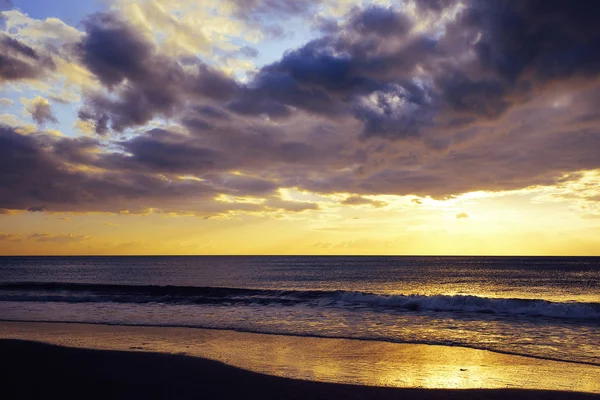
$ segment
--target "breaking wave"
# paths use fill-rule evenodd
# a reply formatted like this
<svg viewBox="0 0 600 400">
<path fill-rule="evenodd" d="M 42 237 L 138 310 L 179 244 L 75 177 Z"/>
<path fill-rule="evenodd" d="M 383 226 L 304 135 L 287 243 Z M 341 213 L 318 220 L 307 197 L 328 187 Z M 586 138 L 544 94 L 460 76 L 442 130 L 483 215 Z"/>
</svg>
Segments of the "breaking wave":
<svg viewBox="0 0 600 400">
<path fill-rule="evenodd" d="M 301 305 L 317 307 L 369 308 L 375 311 L 476 313 L 499 314 L 518 317 L 523 316 L 586 320 L 600 320 L 600 303 L 560 302 L 552 302 L 544 300 L 491 298 L 462 295 L 385 295 L 363 292 L 344 291 L 290 290 L 269 290 L 217 287 L 112 285 L 68 283 L 37 283 L 26 282 L 0 284 L 0 301 L 85 303 L 90 302 L 121 303 L 142 303 L 238 305 L 277 305 L 290 306 Z"/>
</svg>

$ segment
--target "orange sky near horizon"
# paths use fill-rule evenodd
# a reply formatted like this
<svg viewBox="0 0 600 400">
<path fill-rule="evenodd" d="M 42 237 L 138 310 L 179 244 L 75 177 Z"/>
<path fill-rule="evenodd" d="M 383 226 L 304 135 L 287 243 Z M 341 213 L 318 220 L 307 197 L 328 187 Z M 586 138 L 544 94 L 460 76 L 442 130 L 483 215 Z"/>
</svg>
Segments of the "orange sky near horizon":
<svg viewBox="0 0 600 400">
<path fill-rule="evenodd" d="M 361 205 L 340 204 L 338 196 L 322 197 L 315 195 L 319 209 L 292 213 L 283 211 L 230 213 L 209 217 L 151 212 L 144 214 L 22 212 L 1 216 L 3 229 L 0 250 L 1 255 L 309 255 L 509 255 L 600 256 L 600 214 L 583 199 L 572 199 L 571 192 L 549 187 L 503 193 L 473 193 L 446 200 L 426 198 L 387 196 L 373 197 L 380 203 Z M 600 172 L 586 175 L 600 180 Z"/>
</svg>

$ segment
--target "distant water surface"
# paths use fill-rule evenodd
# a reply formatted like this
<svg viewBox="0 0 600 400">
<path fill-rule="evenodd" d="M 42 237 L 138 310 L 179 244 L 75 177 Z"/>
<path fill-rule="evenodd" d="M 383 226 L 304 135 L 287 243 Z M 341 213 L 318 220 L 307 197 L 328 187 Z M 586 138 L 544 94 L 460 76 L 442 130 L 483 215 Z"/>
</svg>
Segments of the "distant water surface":
<svg viewBox="0 0 600 400">
<path fill-rule="evenodd" d="M 600 365 L 600 257 L 255 257 L 0 257 L 0 320 L 87 322 L 107 324 L 198 327 L 293 335 L 353 338 L 380 341 L 456 345 L 545 358 Z"/>
</svg>

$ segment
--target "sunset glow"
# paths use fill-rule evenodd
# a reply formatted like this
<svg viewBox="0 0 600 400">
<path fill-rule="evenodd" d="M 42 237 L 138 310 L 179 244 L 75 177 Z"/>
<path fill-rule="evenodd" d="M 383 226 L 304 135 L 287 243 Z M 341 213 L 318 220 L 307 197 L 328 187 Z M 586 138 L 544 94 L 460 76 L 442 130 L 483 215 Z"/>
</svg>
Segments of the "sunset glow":
<svg viewBox="0 0 600 400">
<path fill-rule="evenodd" d="M 144 0 L 136 1 L 5 1 L 0 20 L 0 255 L 257 254 L 537 255 L 600 255 L 600 72 L 596 51 L 584 51 L 600 37 L 596 21 L 573 10 L 558 15 L 552 8 L 503 5 L 490 14 L 491 2 L 442 2 L 342 0 L 268 2 Z M 528 20 L 527 29 L 517 26 L 505 36 L 506 15 Z M 545 47 L 535 45 L 548 30 L 560 39 Z"/>
</svg>

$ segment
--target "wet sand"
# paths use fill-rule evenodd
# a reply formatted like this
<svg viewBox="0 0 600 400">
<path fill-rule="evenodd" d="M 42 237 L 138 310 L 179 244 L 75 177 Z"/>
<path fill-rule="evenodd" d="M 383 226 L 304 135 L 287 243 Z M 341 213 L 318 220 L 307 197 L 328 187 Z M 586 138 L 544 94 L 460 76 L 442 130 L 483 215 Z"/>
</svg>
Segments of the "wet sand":
<svg viewBox="0 0 600 400">
<path fill-rule="evenodd" d="M 2 397 L 10 399 L 56 398 L 63 399 L 404 399 L 507 399 L 589 399 L 599 397 L 584 393 L 493 389 L 483 390 L 422 389 L 405 389 L 363 386 L 306 381 L 275 377 L 243 370 L 214 361 L 194 357 L 155 353 L 81 349 L 63 347 L 33 342 L 10 340 L 0 340 L 0 352 L 2 359 L 0 370 Z"/>
<path fill-rule="evenodd" d="M 0 322 L 0 353 L 2 357 L 0 383 L 8 398 L 299 398 L 416 398 L 444 399 L 449 398 L 491 399 L 512 397 L 516 399 L 551 398 L 600 398 L 600 367 L 513 356 L 456 347 L 397 344 L 351 340 L 310 338 L 254 334 L 215 330 L 43 323 Z"/>
</svg>

